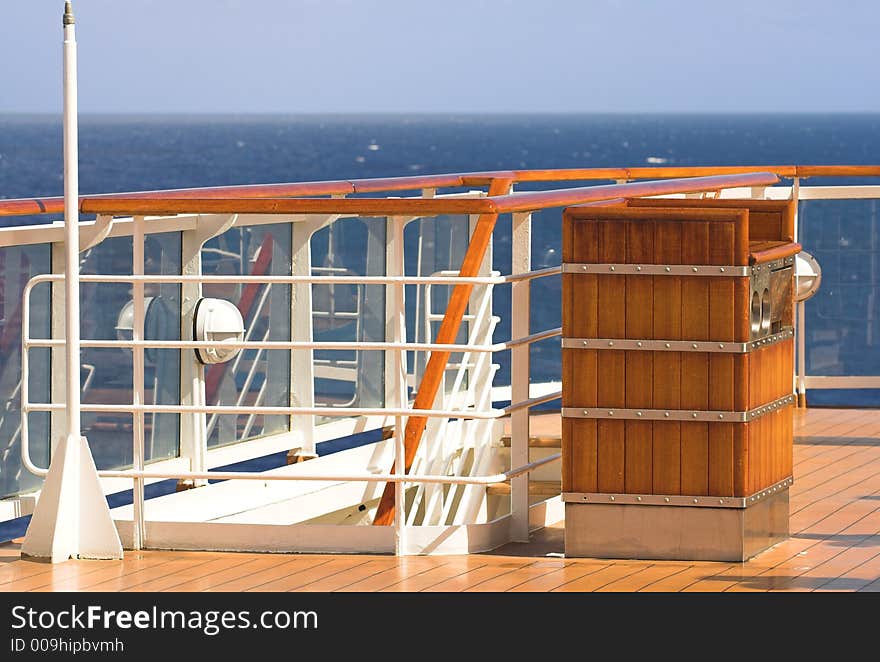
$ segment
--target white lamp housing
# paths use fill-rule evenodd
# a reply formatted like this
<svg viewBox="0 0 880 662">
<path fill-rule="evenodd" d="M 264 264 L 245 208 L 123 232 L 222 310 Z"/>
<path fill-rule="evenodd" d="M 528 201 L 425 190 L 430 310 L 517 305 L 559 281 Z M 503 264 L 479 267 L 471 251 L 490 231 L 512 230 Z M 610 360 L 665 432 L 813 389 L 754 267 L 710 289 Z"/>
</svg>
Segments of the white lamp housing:
<svg viewBox="0 0 880 662">
<path fill-rule="evenodd" d="M 195 340 L 208 342 L 241 341 L 244 337 L 244 324 L 242 316 L 236 305 L 224 299 L 208 298 L 202 298 L 197 303 L 194 314 L 194 334 Z M 196 355 L 203 364 L 212 364 L 225 362 L 235 357 L 240 351 L 240 347 L 205 347 L 196 349 Z"/>
<path fill-rule="evenodd" d="M 812 255 L 805 251 L 801 251 L 795 257 L 795 299 L 799 302 L 804 301 L 810 298 L 815 294 L 819 287 L 821 282 L 821 268 L 817 260 Z"/>
</svg>

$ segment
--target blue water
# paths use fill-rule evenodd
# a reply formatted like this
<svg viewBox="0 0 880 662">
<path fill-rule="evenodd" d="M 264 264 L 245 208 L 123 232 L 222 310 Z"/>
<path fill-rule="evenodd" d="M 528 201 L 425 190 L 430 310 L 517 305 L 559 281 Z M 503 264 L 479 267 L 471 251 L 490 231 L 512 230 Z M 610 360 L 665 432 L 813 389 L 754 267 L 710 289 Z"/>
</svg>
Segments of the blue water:
<svg viewBox="0 0 880 662">
<path fill-rule="evenodd" d="M 93 193 L 239 184 L 379 177 L 505 169 L 666 165 L 873 164 L 880 162 L 880 114 L 841 114 L 837 115 L 513 115 L 149 116 L 84 116 L 80 124 L 80 185 L 82 193 Z M 801 204 L 802 243 L 818 257 L 824 268 L 823 288 L 807 305 L 808 373 L 880 375 L 880 357 L 873 331 L 880 322 L 877 292 L 880 256 L 876 201 Z M 49 196 L 62 194 L 61 128 L 58 116 L 0 116 L 0 198 Z M 537 267 L 559 264 L 560 222 L 559 210 L 539 213 L 534 224 L 533 263 Z M 559 325 L 560 311 L 558 278 L 534 284 L 531 321 L 535 330 Z M 880 391 L 811 391 L 811 404 L 880 406 Z M 558 340 L 534 346 L 532 372 L 535 381 L 560 379 Z M 500 223 L 495 237 L 495 266 L 504 273 L 510 270 L 509 223 Z M 500 291 L 494 307 L 503 320 L 496 339 L 509 338 L 509 299 Z M 498 383 L 508 382 L 507 362 L 502 355 Z M 822 180 L 826 183 L 875 183 L 863 180 Z M 560 187 L 556 184 L 523 186 L 519 189 Z M 28 219 L 6 219 L 0 226 Z"/>
<path fill-rule="evenodd" d="M 649 158 L 668 160 L 664 165 L 779 164 L 783 163 L 868 164 L 876 162 L 880 140 L 880 114 L 864 115 L 563 115 L 447 116 L 443 115 L 347 116 L 84 116 L 80 125 L 80 185 L 83 193 L 233 184 L 391 176 L 495 169 L 623 166 L 650 165 Z M 0 198 L 61 194 L 62 189 L 61 129 L 58 117 L 0 115 Z"/>
</svg>

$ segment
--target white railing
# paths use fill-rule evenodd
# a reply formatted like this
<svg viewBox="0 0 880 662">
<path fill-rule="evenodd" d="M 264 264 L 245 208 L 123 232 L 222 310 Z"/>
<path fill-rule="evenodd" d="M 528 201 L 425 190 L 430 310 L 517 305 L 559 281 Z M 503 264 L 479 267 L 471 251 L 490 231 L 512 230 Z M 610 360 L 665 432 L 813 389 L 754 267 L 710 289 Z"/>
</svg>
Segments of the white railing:
<svg viewBox="0 0 880 662">
<path fill-rule="evenodd" d="M 250 330 L 241 341 L 147 340 L 144 336 L 144 305 L 135 303 L 135 329 L 131 339 L 83 339 L 80 346 L 87 349 L 123 349 L 133 352 L 136 375 L 132 404 L 83 403 L 82 412 L 128 414 L 134 416 L 133 455 L 138 460 L 132 469 L 100 470 L 99 477 L 134 480 L 134 542 L 146 545 L 143 490 L 146 480 L 273 480 L 344 481 L 411 483 L 417 487 L 416 504 L 426 499 L 426 523 L 469 523 L 476 496 L 483 486 L 509 480 L 513 481 L 512 496 L 526 506 L 512 510 L 512 527 L 528 534 L 528 484 L 517 480 L 536 468 L 559 459 L 559 453 L 534 462 L 528 462 L 528 428 L 515 430 L 513 448 L 523 447 L 525 460 L 504 471 L 492 471 L 486 460 L 493 437 L 492 422 L 560 397 L 559 391 L 530 399 L 527 380 L 522 391 L 527 395 L 504 408 L 492 408 L 492 354 L 508 350 L 527 356 L 531 344 L 561 335 L 558 328 L 523 334 L 505 342 L 491 342 L 497 319 L 490 314 L 493 287 L 508 284 L 527 289 L 532 280 L 560 274 L 560 268 L 526 270 L 504 277 L 498 272 L 467 278 L 446 271 L 430 276 L 402 275 L 402 229 L 405 223 L 399 220 L 398 232 L 389 233 L 389 254 L 399 250 L 398 266 L 390 265 L 385 276 L 359 276 L 334 274 L 236 276 L 232 275 L 143 275 L 143 251 L 135 250 L 132 275 L 82 274 L 82 283 L 127 283 L 143 296 L 144 285 L 266 284 L 257 311 L 272 285 L 305 286 L 336 284 L 385 286 L 391 320 L 400 319 L 399 330 L 386 335 L 386 341 L 335 341 L 254 339 Z M 410 473 L 341 472 L 292 474 L 145 468 L 144 463 L 144 420 L 147 413 L 206 414 L 208 435 L 218 416 L 226 414 L 248 414 L 248 422 L 258 415 L 285 415 L 297 420 L 318 416 L 336 418 L 367 417 L 386 419 L 393 416 L 396 442 L 395 467 L 403 466 L 403 433 L 407 416 L 425 416 L 430 422 L 418 461 Z M 387 351 L 385 384 L 395 384 L 394 372 L 400 373 L 398 397 L 386 398 L 385 406 L 264 406 L 258 394 L 257 403 L 245 405 L 243 397 L 254 377 L 253 367 L 247 376 L 244 390 L 234 405 L 211 405 L 191 399 L 194 404 L 147 404 L 143 391 L 143 356 L 146 349 L 192 350 L 205 347 L 306 352 L 317 350 Z M 425 305 L 429 305 L 431 286 L 473 283 L 478 293 L 472 300 L 467 343 L 406 342 L 404 320 L 404 285 L 425 286 Z M 65 404 L 58 402 L 32 403 L 29 395 L 30 351 L 37 348 L 63 348 L 63 338 L 31 337 L 31 295 L 38 285 L 64 282 L 63 274 L 45 274 L 32 277 L 24 287 L 22 316 L 21 459 L 24 468 L 38 476 L 45 476 L 49 468 L 37 466 L 31 459 L 28 416 L 37 412 L 64 412 Z M 442 389 L 436 409 L 412 409 L 405 392 L 406 352 L 461 352 L 464 358 L 453 366 L 452 389 Z M 453 420 L 468 430 L 466 449 L 444 456 Z M 416 524 L 414 505 L 407 515 L 402 491 L 398 488 L 398 537 L 403 540 L 406 526 Z M 461 489 L 464 498 L 442 497 L 442 491 L 431 487 L 446 484 L 454 492 Z M 136 236 L 151 224 L 138 218 L 133 226 Z M 513 316 L 530 316 L 527 307 L 513 310 Z M 466 451 L 474 456 L 467 466 L 460 461 Z M 454 502 L 461 511 L 450 512 Z M 524 245 L 520 251 L 530 251 L 530 245 Z"/>
</svg>

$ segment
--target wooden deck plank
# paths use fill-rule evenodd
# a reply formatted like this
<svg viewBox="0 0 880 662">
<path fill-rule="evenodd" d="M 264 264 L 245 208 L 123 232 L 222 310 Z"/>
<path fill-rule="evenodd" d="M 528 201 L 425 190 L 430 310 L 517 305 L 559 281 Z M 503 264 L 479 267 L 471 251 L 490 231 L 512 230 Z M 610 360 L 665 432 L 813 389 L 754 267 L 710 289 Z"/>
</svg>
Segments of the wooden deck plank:
<svg viewBox="0 0 880 662">
<path fill-rule="evenodd" d="M 560 560 L 544 561 L 539 560 L 516 570 L 496 576 L 470 587 L 464 590 L 471 592 L 503 592 L 508 591 L 530 580 L 541 577 L 550 573 L 554 573 L 564 566 L 564 561 Z"/>
<path fill-rule="evenodd" d="M 638 562 L 628 561 L 621 561 L 598 571 L 563 584 L 551 591 L 558 592 L 574 592 L 595 591 L 617 580 L 628 577 L 651 566 L 651 562 L 642 561 Z"/>
<path fill-rule="evenodd" d="M 599 592 L 629 592 L 638 591 L 656 582 L 682 572 L 692 567 L 691 563 L 667 562 L 661 563 L 657 562 L 633 573 L 622 577 L 596 589 Z"/>
<path fill-rule="evenodd" d="M 438 584 L 452 578 L 465 574 L 471 570 L 487 566 L 489 562 L 483 557 L 475 559 L 467 559 L 450 562 L 415 575 L 407 576 L 401 581 L 381 589 L 381 591 L 388 591 L 417 592 Z"/>
<path fill-rule="evenodd" d="M 274 555 L 261 555 L 254 559 L 248 561 L 244 564 L 223 569 L 213 573 L 195 578 L 187 578 L 179 584 L 169 586 L 163 590 L 171 591 L 204 592 L 215 590 L 226 591 L 241 590 L 233 583 L 244 578 L 248 586 L 253 578 L 260 577 L 262 573 L 271 572 L 286 563 L 294 561 L 297 557 L 287 557 L 280 559 Z"/>
<path fill-rule="evenodd" d="M 613 565 L 613 561 L 607 560 L 584 560 L 579 559 L 566 561 L 565 565 L 554 572 L 530 579 L 509 589 L 510 592 L 545 592 L 554 590 L 568 582 L 573 581 Z"/>
<path fill-rule="evenodd" d="M 531 559 L 503 564 L 489 563 L 481 567 L 472 569 L 422 589 L 426 592 L 437 592 L 462 591 L 493 578 L 511 573 L 515 570 L 525 567 L 531 563 Z"/>
<path fill-rule="evenodd" d="M 371 592 L 383 590 L 410 578 L 416 577 L 420 574 L 444 565 L 443 558 L 431 557 L 406 557 L 388 568 L 379 572 L 336 589 L 340 592 Z"/>
<path fill-rule="evenodd" d="M 638 590 L 642 592 L 677 592 L 702 579 L 714 576 L 732 567 L 732 564 L 714 563 L 695 563 L 687 569 L 647 584 Z"/>
<path fill-rule="evenodd" d="M 325 592 L 338 590 L 356 582 L 368 579 L 396 564 L 396 560 L 392 558 L 384 558 L 380 559 L 374 559 L 367 562 L 317 580 L 299 587 L 295 590 L 309 592 Z"/>
<path fill-rule="evenodd" d="M 243 590 L 250 592 L 282 592 L 298 590 L 307 585 L 365 564 L 370 561 L 370 557 L 356 556 L 333 556 L 328 559 L 315 559 L 315 563 L 309 563 L 308 557 L 303 558 L 299 563 L 288 568 L 289 572 L 281 576 L 273 577 L 262 583 L 253 585 Z"/>
</svg>

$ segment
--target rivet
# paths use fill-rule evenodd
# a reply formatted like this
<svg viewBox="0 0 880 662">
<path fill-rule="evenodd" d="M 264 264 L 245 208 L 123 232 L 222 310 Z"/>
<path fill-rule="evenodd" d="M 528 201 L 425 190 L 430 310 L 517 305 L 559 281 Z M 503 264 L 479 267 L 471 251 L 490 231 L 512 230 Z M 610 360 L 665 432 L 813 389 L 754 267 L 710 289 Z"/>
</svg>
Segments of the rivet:
<svg viewBox="0 0 880 662">
<path fill-rule="evenodd" d="M 608 411 L 608 414 L 609 416 L 613 416 L 614 412 L 612 411 Z"/>
<path fill-rule="evenodd" d="M 638 496 L 637 498 L 636 496 L 636 500 L 639 502 L 643 501 L 642 500 L 642 497 Z"/>
<path fill-rule="evenodd" d="M 722 266 L 720 269 L 721 274 L 722 273 L 726 272 L 725 271 L 725 270 Z"/>
<path fill-rule="evenodd" d="M 719 344 L 719 349 L 724 349 L 724 344 L 722 343 L 723 344 Z"/>
<path fill-rule="evenodd" d="M 669 343 L 665 343 L 665 347 L 668 348 L 672 347 L 671 346 L 671 344 Z"/>
<path fill-rule="evenodd" d="M 671 267 L 667 267 L 669 266 L 665 267 L 665 271 L 667 272 L 671 272 Z"/>
<path fill-rule="evenodd" d="M 590 413 L 589 412 L 588 410 L 583 410 L 583 415 L 586 416 Z"/>
<path fill-rule="evenodd" d="M 665 412 L 664 415 L 665 417 L 669 417 L 670 415 L 670 413 L 669 412 Z"/>
<path fill-rule="evenodd" d="M 610 498 L 611 501 L 614 501 L 615 499 L 614 495 L 613 497 L 612 495 Z"/>
<path fill-rule="evenodd" d="M 699 272 L 698 271 L 698 268 L 696 267 L 692 267 L 692 271 L 695 273 Z"/>
<path fill-rule="evenodd" d="M 642 412 L 638 411 L 640 412 L 636 412 L 636 414 L 639 418 L 640 417 L 643 415 Z"/>
<path fill-rule="evenodd" d="M 613 266 L 611 266 L 610 269 L 610 271 L 613 271 L 611 272 L 615 271 L 615 267 Z"/>
<path fill-rule="evenodd" d="M 668 503 L 669 501 L 670 503 L 670 499 L 669 497 L 665 497 L 664 501 Z"/>
<path fill-rule="evenodd" d="M 636 266 L 636 271 L 641 271 L 642 269 L 642 267 L 640 266 Z"/>
<path fill-rule="evenodd" d="M 723 414 L 719 414 L 718 417 L 719 419 L 723 419 L 724 417 L 724 415 Z"/>
<path fill-rule="evenodd" d="M 615 344 L 611 341 L 609 341 L 608 344 L 609 347 L 613 347 L 614 345 Z"/>
<path fill-rule="evenodd" d="M 723 499 L 719 499 L 719 504 L 722 504 L 723 506 L 724 501 Z"/>
<path fill-rule="evenodd" d="M 644 344 L 640 341 L 638 342 L 637 343 L 637 347 L 642 347 L 643 345 Z"/>
<path fill-rule="evenodd" d="M 694 504 L 698 503 L 698 499 L 696 498 L 694 498 L 693 501 L 693 503 L 696 503 Z"/>
<path fill-rule="evenodd" d="M 587 271 L 588 269 L 587 265 L 582 265 L 581 267 L 582 271 Z"/>
<path fill-rule="evenodd" d="M 585 347 L 586 346 L 589 344 L 587 340 L 582 341 L 582 343 Z"/>
<path fill-rule="evenodd" d="M 697 349 L 698 348 L 698 344 L 697 343 L 693 343 L 692 346 L 693 349 Z"/>
<path fill-rule="evenodd" d="M 693 418 L 698 418 L 698 413 L 696 412 L 695 411 L 692 415 Z"/>
</svg>

